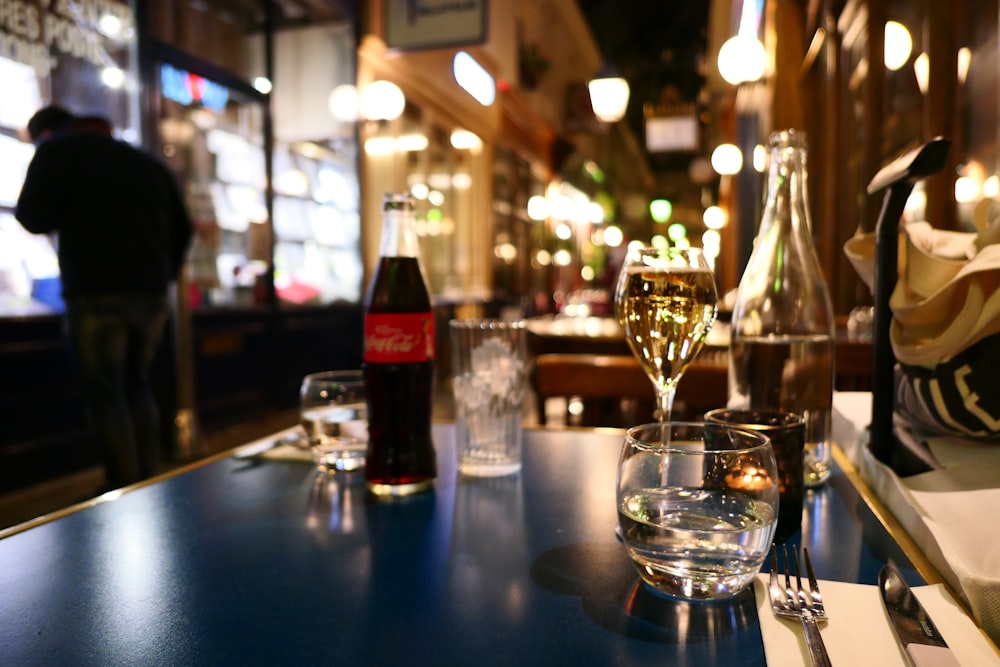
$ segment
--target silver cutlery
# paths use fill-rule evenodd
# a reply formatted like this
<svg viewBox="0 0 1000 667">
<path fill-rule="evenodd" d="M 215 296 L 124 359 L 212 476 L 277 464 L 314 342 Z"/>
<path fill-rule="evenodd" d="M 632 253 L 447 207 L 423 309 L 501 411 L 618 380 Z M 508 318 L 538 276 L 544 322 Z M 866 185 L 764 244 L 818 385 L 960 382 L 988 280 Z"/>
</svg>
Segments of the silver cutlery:
<svg viewBox="0 0 1000 667">
<path fill-rule="evenodd" d="M 881 570 L 879 576 L 879 587 L 885 608 L 897 640 L 908 663 L 915 667 L 958 667 L 959 663 L 927 613 L 903 579 L 895 565 L 890 561 Z"/>
<path fill-rule="evenodd" d="M 783 545 L 780 552 L 783 557 L 784 567 L 779 567 L 779 552 L 776 545 L 772 545 L 769 587 L 769 595 L 773 612 L 778 616 L 798 619 L 802 624 L 807 645 L 812 663 L 815 667 L 831 667 L 830 660 L 818 626 L 818 621 L 827 618 L 822 598 L 807 549 L 803 547 L 803 557 L 809 585 L 808 591 L 803 588 L 798 563 L 798 548 L 793 548 L 793 558 L 789 558 L 788 548 Z M 781 584 L 779 570 L 784 570 L 784 585 Z M 794 586 L 791 575 L 794 571 Z"/>
</svg>

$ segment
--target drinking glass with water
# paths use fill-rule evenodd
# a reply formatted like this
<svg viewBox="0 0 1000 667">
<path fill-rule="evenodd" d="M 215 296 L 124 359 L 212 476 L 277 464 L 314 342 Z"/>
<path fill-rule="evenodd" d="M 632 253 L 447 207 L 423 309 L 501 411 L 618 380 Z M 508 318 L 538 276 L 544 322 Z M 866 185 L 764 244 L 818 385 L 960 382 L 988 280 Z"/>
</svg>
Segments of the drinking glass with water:
<svg viewBox="0 0 1000 667">
<path fill-rule="evenodd" d="M 364 380 L 361 371 L 330 371 L 306 375 L 302 382 L 300 392 L 300 406 L 301 424 L 306 433 L 314 460 L 320 470 L 327 472 L 349 472 L 364 467 L 367 450 L 368 438 Z"/>
<path fill-rule="evenodd" d="M 765 435 L 719 423 L 669 422 L 639 425 L 628 430 L 619 461 L 617 481 L 617 505 L 622 538 L 635 567 L 648 587 L 657 594 L 689 600 L 723 599 L 736 595 L 750 583 L 765 559 L 775 531 L 779 497 L 777 468 L 770 442 Z"/>
</svg>

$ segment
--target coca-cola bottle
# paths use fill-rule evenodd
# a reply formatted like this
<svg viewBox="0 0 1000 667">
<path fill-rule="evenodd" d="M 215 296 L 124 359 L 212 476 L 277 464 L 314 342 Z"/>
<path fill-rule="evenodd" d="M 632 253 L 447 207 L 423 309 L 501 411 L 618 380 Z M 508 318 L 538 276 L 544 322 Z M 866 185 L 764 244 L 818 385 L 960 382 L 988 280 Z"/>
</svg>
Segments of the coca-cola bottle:
<svg viewBox="0 0 1000 667">
<path fill-rule="evenodd" d="M 436 474 L 436 459 L 431 436 L 432 388 L 434 369 L 434 323 L 429 292 L 419 261 L 414 202 L 409 194 L 387 194 L 384 198 L 380 259 L 365 295 L 363 371 L 365 379 L 369 427 L 369 442 L 366 459 L 365 477 L 369 492 L 379 496 L 407 495 L 431 488 Z"/>
</svg>

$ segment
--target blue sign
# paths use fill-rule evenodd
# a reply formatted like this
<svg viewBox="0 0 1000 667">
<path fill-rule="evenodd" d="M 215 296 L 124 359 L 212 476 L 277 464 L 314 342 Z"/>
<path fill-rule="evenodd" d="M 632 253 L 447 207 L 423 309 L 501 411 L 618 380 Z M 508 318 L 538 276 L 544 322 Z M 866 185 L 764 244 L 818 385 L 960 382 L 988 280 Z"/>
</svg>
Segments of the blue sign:
<svg viewBox="0 0 1000 667">
<path fill-rule="evenodd" d="M 162 64 L 160 74 L 162 93 L 164 97 L 186 106 L 199 105 L 217 112 L 222 112 L 225 108 L 228 101 L 229 93 L 227 88 L 219 84 L 168 64 Z"/>
</svg>

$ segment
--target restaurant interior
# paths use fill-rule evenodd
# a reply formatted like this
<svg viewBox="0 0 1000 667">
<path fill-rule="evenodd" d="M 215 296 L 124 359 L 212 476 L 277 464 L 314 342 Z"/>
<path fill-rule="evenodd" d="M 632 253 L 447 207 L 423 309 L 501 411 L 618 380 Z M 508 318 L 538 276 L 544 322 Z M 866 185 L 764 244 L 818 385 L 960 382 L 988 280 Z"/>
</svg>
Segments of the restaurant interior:
<svg viewBox="0 0 1000 667">
<path fill-rule="evenodd" d="M 934 632 L 918 640 L 963 665 L 1000 665 L 1000 560 L 991 546 L 1000 529 L 988 510 L 1000 500 L 1000 404 L 989 378 L 1000 370 L 1000 0 L 467 0 L 114 0 L 73 3 L 11 0 L 0 17 L 0 246 L 0 579 L 13 593 L 0 599 L 0 622 L 0 664 L 99 664 L 374 664 L 550 664 L 554 663 L 810 665 L 818 633 L 836 664 L 910 664 L 905 637 L 897 636 L 886 587 L 913 587 Z M 195 229 L 151 377 L 162 419 L 162 475 L 109 493 L 67 342 L 55 238 L 27 233 L 14 218 L 18 192 L 35 150 L 23 129 L 32 113 L 48 102 L 109 117 L 116 137 L 152 152 L 177 176 Z M 674 590 L 643 561 L 622 505 L 635 426 L 662 421 L 691 422 L 707 441 L 711 410 L 779 410 L 805 424 L 789 489 L 776 429 L 770 434 L 772 504 L 794 502 L 794 524 L 774 516 L 751 571 L 730 591 Z M 430 303 L 431 415 L 438 470 L 429 495 L 366 484 L 360 472 L 320 458 L 303 416 L 306 375 L 371 368 L 368 300 L 384 260 L 388 193 L 410 193 L 412 230 Z M 518 324 L 514 463 L 502 472 L 464 463 L 471 429 L 456 320 Z M 623 293 L 641 247 L 680 257 L 711 277 L 709 307 L 659 359 Z M 745 404 L 744 346 L 764 335 L 821 331 L 827 365 L 752 367 L 784 389 L 793 382 L 820 403 Z M 791 594 L 791 619 L 780 620 L 772 571 L 799 569 L 820 590 Z M 789 130 L 804 142 L 798 171 L 785 171 Z M 674 464 L 659 462 L 662 486 Z"/>
</svg>

